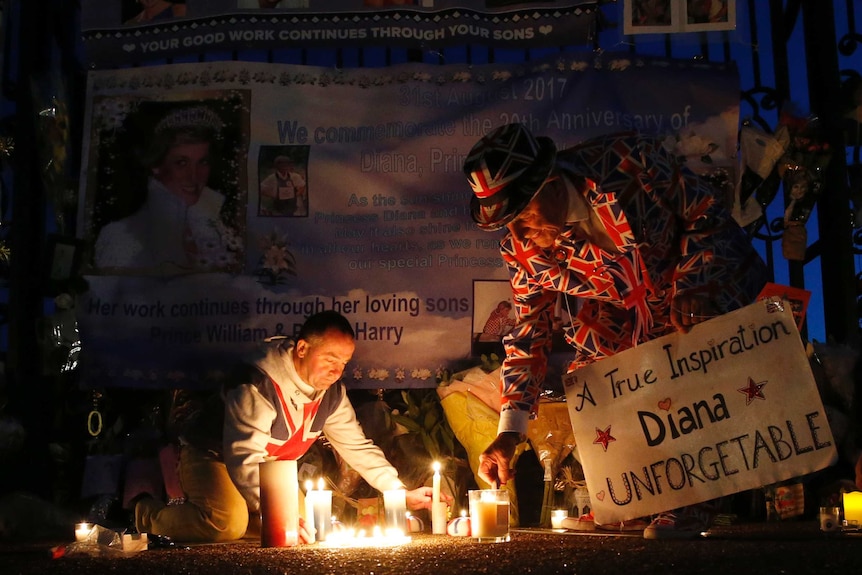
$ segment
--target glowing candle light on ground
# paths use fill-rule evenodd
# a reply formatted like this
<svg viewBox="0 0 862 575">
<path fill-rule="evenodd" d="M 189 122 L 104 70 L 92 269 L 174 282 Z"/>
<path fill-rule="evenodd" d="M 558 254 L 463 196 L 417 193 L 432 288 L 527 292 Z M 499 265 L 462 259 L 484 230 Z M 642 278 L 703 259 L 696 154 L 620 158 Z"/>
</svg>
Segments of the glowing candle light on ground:
<svg viewBox="0 0 862 575">
<path fill-rule="evenodd" d="M 389 547 L 403 544 L 411 542 L 412 538 L 406 535 L 402 532 L 394 529 L 386 529 L 384 532 L 379 526 L 375 526 L 370 535 L 363 530 L 347 529 L 331 532 L 325 543 L 322 544 L 323 547 L 332 548 L 359 547 Z"/>
</svg>

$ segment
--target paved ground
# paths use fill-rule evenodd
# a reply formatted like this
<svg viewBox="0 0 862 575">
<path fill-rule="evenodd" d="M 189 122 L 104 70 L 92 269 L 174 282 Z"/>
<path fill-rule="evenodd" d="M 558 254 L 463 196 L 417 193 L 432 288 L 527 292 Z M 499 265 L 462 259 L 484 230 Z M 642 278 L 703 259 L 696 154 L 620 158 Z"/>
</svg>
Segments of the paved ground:
<svg viewBox="0 0 862 575">
<path fill-rule="evenodd" d="M 65 542 L 52 541 L 0 543 L 0 572 L 4 575 L 24 575 L 50 573 L 54 575 L 137 575 L 149 574 L 182 575 L 322 575 L 327 574 L 421 575 L 518 574 L 522 573 L 588 575 L 678 574 L 683 575 L 714 574 L 753 575 L 862 574 L 862 534 L 849 533 L 827 536 L 820 532 L 818 523 L 804 520 L 773 523 L 754 523 L 714 528 L 707 537 L 692 541 L 648 541 L 637 535 L 604 535 L 532 529 L 516 530 L 507 543 L 478 543 L 466 538 L 424 534 L 414 535 L 411 542 L 396 546 L 331 549 L 314 545 L 295 548 L 262 548 L 257 541 L 249 540 L 228 544 L 152 548 L 136 553 L 124 554 L 105 547 L 99 557 L 81 553 L 70 545 L 67 556 L 52 558 L 52 548 Z"/>
</svg>

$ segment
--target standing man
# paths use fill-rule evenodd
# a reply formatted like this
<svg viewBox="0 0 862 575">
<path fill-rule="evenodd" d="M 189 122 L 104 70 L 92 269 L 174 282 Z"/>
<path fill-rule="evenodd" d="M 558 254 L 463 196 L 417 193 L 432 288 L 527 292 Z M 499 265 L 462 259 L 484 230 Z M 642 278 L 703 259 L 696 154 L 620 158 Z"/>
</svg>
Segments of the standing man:
<svg viewBox="0 0 862 575">
<path fill-rule="evenodd" d="M 490 483 L 505 482 L 513 476 L 509 468 L 517 444 L 524 440 L 529 419 L 536 417 L 550 349 L 554 306 L 559 293 L 579 298 L 579 309 L 567 309 L 572 322 L 565 329 L 565 339 L 576 350 L 569 371 L 675 331 L 687 332 L 694 324 L 752 303 L 769 277 L 765 265 L 714 190 L 661 147 L 660 141 L 633 133 L 602 136 L 560 152 L 549 138 L 535 137 L 521 123 L 501 126 L 480 140 L 469 153 L 463 168 L 473 192 L 470 202 L 471 217 L 483 231 L 507 229 L 499 248 L 509 271 L 517 318 L 516 326 L 504 339 L 506 355 L 501 372 L 501 413 L 497 437 L 479 457 L 479 475 Z M 708 528 L 713 514 L 709 506 L 701 505 L 661 514 L 643 531 L 646 538 L 693 537 Z"/>
<path fill-rule="evenodd" d="M 183 437 L 179 473 L 187 498 L 184 504 L 168 506 L 152 498 L 143 498 L 135 507 L 137 530 L 185 541 L 227 541 L 258 532 L 260 517 L 260 494 L 259 465 L 266 458 L 297 460 L 323 434 L 342 458 L 374 488 L 381 491 L 406 488 L 378 446 L 364 435 L 340 378 L 355 349 L 355 335 L 349 321 L 334 310 L 311 315 L 302 326 L 295 341 L 282 340 L 267 344 L 259 356 L 241 368 L 223 392 L 223 439 L 219 448 L 209 442 L 203 422 Z M 409 509 L 431 508 L 432 488 L 424 486 L 406 492 Z"/>
</svg>

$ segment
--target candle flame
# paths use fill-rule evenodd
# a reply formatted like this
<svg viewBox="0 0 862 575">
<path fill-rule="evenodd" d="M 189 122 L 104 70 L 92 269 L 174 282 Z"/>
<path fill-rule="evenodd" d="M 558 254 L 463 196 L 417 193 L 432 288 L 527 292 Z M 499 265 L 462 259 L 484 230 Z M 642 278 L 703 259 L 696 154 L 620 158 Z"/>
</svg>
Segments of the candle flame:
<svg viewBox="0 0 862 575">
<path fill-rule="evenodd" d="M 440 470 L 441 466 L 439 462 L 438 461 L 434 461 L 432 465 L 432 467 L 435 473 L 438 473 Z"/>
<path fill-rule="evenodd" d="M 325 481 L 323 477 L 320 477 L 318 481 L 318 489 L 322 491 L 323 491 L 325 487 Z"/>
</svg>

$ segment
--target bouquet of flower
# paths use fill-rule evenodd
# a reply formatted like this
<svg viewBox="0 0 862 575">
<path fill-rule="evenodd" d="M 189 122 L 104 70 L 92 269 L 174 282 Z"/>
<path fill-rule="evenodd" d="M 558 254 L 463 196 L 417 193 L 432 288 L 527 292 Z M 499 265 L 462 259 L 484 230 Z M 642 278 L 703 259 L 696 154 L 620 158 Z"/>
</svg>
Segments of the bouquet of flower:
<svg viewBox="0 0 862 575">
<path fill-rule="evenodd" d="M 831 158 L 831 149 L 822 132 L 822 126 L 816 117 L 802 118 L 787 112 L 782 112 L 777 136 L 787 143 L 785 153 L 778 162 L 777 172 L 783 183 L 785 192 L 784 233 L 782 240 L 782 249 L 784 257 L 789 260 L 804 261 L 807 245 L 807 233 L 805 225 L 817 200 L 822 192 L 823 173 Z"/>
</svg>

